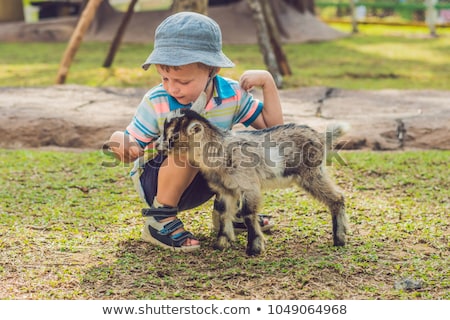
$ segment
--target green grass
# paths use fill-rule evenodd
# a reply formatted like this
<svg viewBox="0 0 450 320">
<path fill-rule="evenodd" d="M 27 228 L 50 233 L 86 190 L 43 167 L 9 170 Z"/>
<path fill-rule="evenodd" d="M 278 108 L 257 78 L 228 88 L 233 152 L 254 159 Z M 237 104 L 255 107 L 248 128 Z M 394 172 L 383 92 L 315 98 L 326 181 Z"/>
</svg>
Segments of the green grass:
<svg viewBox="0 0 450 320">
<path fill-rule="evenodd" d="M 215 236 L 210 227 L 212 203 L 180 214 L 187 227 L 201 239 L 203 249 L 193 254 L 172 253 L 140 241 L 140 230 L 144 221 L 140 216 L 141 204 L 127 176 L 129 167 L 102 167 L 102 162 L 111 160 L 99 152 L 68 153 L 30 150 L 0 150 L 0 199 L 0 299 L 21 299 L 450 299 L 449 264 L 450 237 L 448 160 L 450 151 L 378 153 L 360 152 L 342 152 L 347 166 L 335 164 L 328 169 L 345 193 L 351 230 L 346 248 L 332 247 L 330 218 L 327 209 L 296 188 L 267 193 L 263 212 L 273 214 L 277 225 L 271 235 L 267 235 L 267 252 L 261 256 L 249 258 L 245 254 L 245 237 L 240 235 L 233 247 L 224 252 L 213 251 L 212 244 Z M 422 280 L 423 286 L 418 290 L 408 291 L 394 288 L 395 282 L 403 279 Z"/>
<path fill-rule="evenodd" d="M 440 38 L 428 38 L 427 29 L 422 27 L 388 27 L 363 25 L 360 34 L 333 41 L 316 43 L 288 44 L 284 46 L 293 74 L 284 78 L 284 88 L 295 88 L 301 86 L 327 86 L 348 89 L 433 89 L 448 90 L 450 78 L 450 61 L 448 55 L 450 51 L 450 29 L 439 30 Z M 81 46 L 71 66 L 66 83 L 94 86 L 135 87 L 150 87 L 161 81 L 152 67 L 148 73 L 139 68 L 152 49 L 152 44 L 123 44 L 116 57 L 112 68 L 101 68 L 110 44 L 104 43 L 84 42 Z M 60 61 L 66 47 L 66 43 L 2 43 L 0 53 L 0 86 L 46 86 L 54 84 Z M 224 51 L 236 64 L 235 68 L 222 70 L 223 75 L 237 79 L 245 69 L 265 68 L 261 54 L 257 45 L 224 45 Z M 346 32 L 350 31 L 349 24 L 333 24 L 333 26 Z"/>
<path fill-rule="evenodd" d="M 330 171 L 345 193 L 351 229 L 348 246 L 339 249 L 332 246 L 330 217 L 326 209 L 303 192 L 294 188 L 267 193 L 263 212 L 273 214 L 277 227 L 267 238 L 267 253 L 251 259 L 245 255 L 245 237 L 241 234 L 231 249 L 221 253 L 212 249 L 215 234 L 211 231 L 211 202 L 179 215 L 189 229 L 203 242 L 201 252 L 182 254 L 164 251 L 140 241 L 140 230 L 144 221 L 140 216 L 141 203 L 128 178 L 129 167 L 103 167 L 102 162 L 111 161 L 99 152 L 63 152 L 1 149 L 0 158 L 0 299 L 450 299 L 449 266 L 450 245 L 448 151 L 416 151 L 389 153 L 361 152 L 342 152 L 347 166 L 334 164 Z M 440 38 L 428 38 L 426 28 L 361 26 L 359 35 L 330 42 L 284 45 L 294 74 L 285 78 L 285 88 L 304 86 L 327 86 L 351 89 L 448 89 L 450 38 L 448 29 L 438 30 Z M 149 87 L 159 82 L 155 71 L 143 72 L 140 66 L 150 51 L 151 45 L 126 44 L 122 46 L 111 69 L 101 67 L 109 46 L 105 43 L 83 43 L 71 67 L 67 83 L 92 86 Z M 66 47 L 66 43 L 2 43 L 0 49 L 0 86 L 46 86 L 54 84 L 60 60 Z M 237 64 L 236 68 L 221 71 L 226 76 L 237 78 L 246 69 L 265 68 L 258 47 L 254 45 L 225 45 L 224 50 Z M 411 291 L 395 289 L 393 284 L 402 279 L 422 280 L 423 288 Z M 349 32 L 349 25 L 335 23 L 336 27 Z"/>
</svg>

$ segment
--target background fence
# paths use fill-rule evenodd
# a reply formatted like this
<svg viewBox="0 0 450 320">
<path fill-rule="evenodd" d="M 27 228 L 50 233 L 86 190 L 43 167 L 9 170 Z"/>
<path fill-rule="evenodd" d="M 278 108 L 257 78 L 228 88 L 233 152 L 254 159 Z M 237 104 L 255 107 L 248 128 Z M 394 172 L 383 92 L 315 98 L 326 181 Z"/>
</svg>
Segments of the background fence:
<svg viewBox="0 0 450 320">
<path fill-rule="evenodd" d="M 433 17 L 435 24 L 446 25 L 450 25 L 450 0 L 384 0 L 378 1 L 372 0 L 354 0 L 355 8 L 355 14 L 358 21 L 377 21 L 386 22 L 409 23 L 426 22 L 428 18 L 427 15 L 427 9 L 434 8 Z M 327 0 L 329 1 L 316 0 L 315 2 L 318 14 L 324 18 L 350 18 L 352 14 L 351 5 L 351 1 L 347 0 Z"/>
</svg>

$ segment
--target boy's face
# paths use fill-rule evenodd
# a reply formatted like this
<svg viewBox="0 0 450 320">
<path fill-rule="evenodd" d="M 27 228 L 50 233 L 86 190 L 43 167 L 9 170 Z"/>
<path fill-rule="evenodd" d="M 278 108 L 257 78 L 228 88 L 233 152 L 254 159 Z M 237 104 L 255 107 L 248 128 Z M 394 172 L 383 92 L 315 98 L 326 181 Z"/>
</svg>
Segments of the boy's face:
<svg viewBox="0 0 450 320">
<path fill-rule="evenodd" d="M 203 91 L 208 81 L 210 72 L 207 68 L 202 68 L 197 63 L 181 66 L 177 69 L 171 68 L 167 70 L 156 64 L 157 71 L 161 76 L 164 89 L 181 104 L 188 104 L 196 100 Z"/>
</svg>

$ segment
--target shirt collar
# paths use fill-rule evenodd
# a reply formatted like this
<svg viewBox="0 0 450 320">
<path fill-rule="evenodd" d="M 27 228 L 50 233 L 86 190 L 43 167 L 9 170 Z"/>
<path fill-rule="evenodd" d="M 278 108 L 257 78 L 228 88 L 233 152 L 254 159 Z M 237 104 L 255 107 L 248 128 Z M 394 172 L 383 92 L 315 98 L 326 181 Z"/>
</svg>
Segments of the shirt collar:
<svg viewBox="0 0 450 320">
<path fill-rule="evenodd" d="M 180 103 L 173 97 L 169 95 L 168 94 L 169 107 L 170 111 L 172 111 L 183 108 L 190 108 L 192 104 L 192 103 L 187 104 L 185 105 Z"/>
<path fill-rule="evenodd" d="M 221 104 L 223 99 L 226 99 L 235 96 L 236 94 L 232 87 L 231 86 L 228 81 L 227 81 L 222 77 L 218 75 L 216 75 L 214 79 L 214 92 L 213 97 L 217 105 Z"/>
</svg>

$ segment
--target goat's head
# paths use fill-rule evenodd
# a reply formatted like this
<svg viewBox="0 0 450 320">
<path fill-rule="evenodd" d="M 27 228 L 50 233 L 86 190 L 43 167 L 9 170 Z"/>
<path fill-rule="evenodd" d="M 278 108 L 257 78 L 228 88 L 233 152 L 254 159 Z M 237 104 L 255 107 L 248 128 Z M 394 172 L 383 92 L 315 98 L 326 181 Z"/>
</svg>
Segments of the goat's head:
<svg viewBox="0 0 450 320">
<path fill-rule="evenodd" d="M 165 121 L 163 132 L 157 141 L 156 146 L 159 151 L 166 152 L 171 152 L 175 151 L 185 153 L 189 150 L 196 150 L 192 148 L 200 148 L 201 142 L 205 129 L 210 126 L 208 121 L 196 112 L 189 109 L 179 109 L 171 113 Z"/>
</svg>

